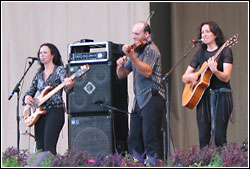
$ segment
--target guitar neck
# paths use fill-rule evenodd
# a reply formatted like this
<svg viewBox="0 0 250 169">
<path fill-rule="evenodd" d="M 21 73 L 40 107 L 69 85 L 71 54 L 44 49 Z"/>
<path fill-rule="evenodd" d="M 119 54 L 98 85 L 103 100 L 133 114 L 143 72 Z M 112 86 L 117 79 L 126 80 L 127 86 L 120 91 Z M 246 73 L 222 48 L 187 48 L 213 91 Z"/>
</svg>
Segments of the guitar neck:
<svg viewBox="0 0 250 169">
<path fill-rule="evenodd" d="M 197 72 L 201 74 L 202 74 L 206 72 L 208 68 L 207 62 L 204 62 L 202 66 L 201 65 L 201 69 Z M 218 62 L 219 58 L 219 56 L 221 52 L 225 47 L 225 42 L 216 53 L 214 56 L 216 61 Z"/>
<path fill-rule="evenodd" d="M 220 57 L 218 57 L 221 52 L 225 47 L 225 42 L 216 53 L 214 56 L 215 56 L 215 59 L 218 63 L 219 58 Z"/>
<path fill-rule="evenodd" d="M 40 106 L 45 102 L 52 96 L 57 92 L 62 89 L 65 85 L 66 82 L 62 82 L 62 83 L 52 90 L 39 101 L 39 105 L 37 106 Z M 76 76 L 75 72 L 74 74 L 69 77 L 72 79 L 74 79 Z"/>
</svg>

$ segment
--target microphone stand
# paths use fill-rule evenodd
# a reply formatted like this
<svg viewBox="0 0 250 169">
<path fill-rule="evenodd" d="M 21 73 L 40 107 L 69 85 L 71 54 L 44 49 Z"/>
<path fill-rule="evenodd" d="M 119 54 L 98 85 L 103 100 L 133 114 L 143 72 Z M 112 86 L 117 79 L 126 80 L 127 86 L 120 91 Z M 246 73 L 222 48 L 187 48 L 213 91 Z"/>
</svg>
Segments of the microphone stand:
<svg viewBox="0 0 250 169">
<path fill-rule="evenodd" d="M 162 79 L 165 83 L 166 91 L 165 90 L 166 94 L 166 119 L 167 135 L 167 142 L 168 152 L 167 157 L 169 163 L 170 161 L 170 154 L 171 156 L 170 147 L 170 112 L 169 95 L 168 93 L 169 89 L 169 80 L 168 78 L 169 76 L 176 68 L 186 57 L 192 50 L 192 49 L 196 47 L 197 45 L 194 43 L 192 47 L 192 48 L 189 49 L 177 63 L 177 64 L 174 65 L 169 72 L 168 71 Z M 166 146 L 165 146 L 164 147 L 164 158 L 166 158 L 166 153 L 165 155 L 166 150 Z M 165 145 L 165 136 L 164 134 L 164 145 Z"/>
<path fill-rule="evenodd" d="M 99 105 L 99 106 L 107 108 L 111 110 L 120 112 L 124 113 L 128 115 L 128 114 L 132 114 L 128 112 L 114 107 L 107 105 L 106 105 L 102 103 L 93 103 L 98 105 Z"/>
<path fill-rule="evenodd" d="M 18 112 L 16 112 L 17 128 L 17 149 L 19 153 L 20 136 L 19 121 L 20 123 L 19 108 L 20 92 L 20 91 L 19 87 L 21 83 L 28 71 L 31 67 L 35 60 L 33 58 L 32 61 L 29 62 L 29 66 L 27 70 L 26 70 L 24 74 L 20 80 L 16 85 L 9 97 L 8 99 L 9 101 L 16 92 L 17 94 L 17 106 L 16 111 Z"/>
</svg>

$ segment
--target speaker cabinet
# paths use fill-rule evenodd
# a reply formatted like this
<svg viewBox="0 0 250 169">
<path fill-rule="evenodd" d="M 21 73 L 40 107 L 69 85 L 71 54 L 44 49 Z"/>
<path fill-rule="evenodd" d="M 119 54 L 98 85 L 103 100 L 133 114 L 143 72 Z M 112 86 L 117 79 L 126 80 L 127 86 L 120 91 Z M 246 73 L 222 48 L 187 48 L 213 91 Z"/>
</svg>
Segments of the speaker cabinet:
<svg viewBox="0 0 250 169">
<path fill-rule="evenodd" d="M 86 150 L 90 156 L 107 155 L 115 153 L 115 149 L 120 153 L 127 150 L 127 119 L 125 115 L 115 114 L 106 112 L 108 113 L 91 113 L 91 115 L 78 116 L 74 116 L 69 118 L 69 148 L 74 151 Z"/>
<path fill-rule="evenodd" d="M 75 78 L 74 88 L 71 94 L 67 95 L 67 105 L 68 111 L 72 114 L 86 113 L 97 112 L 108 111 L 108 109 L 99 105 L 98 103 L 100 103 L 127 111 L 128 104 L 127 83 L 127 79 L 119 80 L 116 74 L 116 63 L 112 62 L 113 61 L 109 61 L 104 63 L 89 63 L 90 70 L 82 77 Z M 70 75 L 74 73 L 79 69 L 81 65 L 70 65 L 68 69 Z"/>
<path fill-rule="evenodd" d="M 90 156 L 113 154 L 116 149 L 118 152 L 127 151 L 128 121 L 127 114 L 116 111 L 119 109 L 125 111 L 129 110 L 128 109 L 127 78 L 120 80 L 116 74 L 116 60 L 123 55 L 121 48 L 123 46 L 109 42 L 90 42 L 86 43 L 73 43 L 68 45 L 68 62 L 67 69 L 69 75 L 75 74 L 82 64 L 89 64 L 89 71 L 84 75 L 74 79 L 74 87 L 71 93 L 66 95 L 67 111 L 69 115 L 69 148 L 73 150 L 87 150 Z"/>
</svg>

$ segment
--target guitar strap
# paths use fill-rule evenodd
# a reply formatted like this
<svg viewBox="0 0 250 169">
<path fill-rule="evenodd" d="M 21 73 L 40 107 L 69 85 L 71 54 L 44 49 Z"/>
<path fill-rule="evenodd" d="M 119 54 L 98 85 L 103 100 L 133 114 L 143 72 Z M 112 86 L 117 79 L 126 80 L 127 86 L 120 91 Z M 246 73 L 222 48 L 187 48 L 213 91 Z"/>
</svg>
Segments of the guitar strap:
<svg viewBox="0 0 250 169">
<path fill-rule="evenodd" d="M 50 80 L 49 84 L 45 84 L 48 86 L 48 85 L 53 87 L 54 89 L 56 86 L 55 82 L 56 76 L 56 70 L 58 66 L 55 66 L 52 74 L 51 81 Z"/>
</svg>

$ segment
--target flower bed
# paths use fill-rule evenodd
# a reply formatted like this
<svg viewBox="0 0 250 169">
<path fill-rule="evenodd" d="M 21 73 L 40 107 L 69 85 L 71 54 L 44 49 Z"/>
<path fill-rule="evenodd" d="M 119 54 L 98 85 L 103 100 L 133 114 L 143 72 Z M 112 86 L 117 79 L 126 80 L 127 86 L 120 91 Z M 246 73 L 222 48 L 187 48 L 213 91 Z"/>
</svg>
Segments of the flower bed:
<svg viewBox="0 0 250 169">
<path fill-rule="evenodd" d="M 237 143 L 229 143 L 222 147 L 208 146 L 200 150 L 197 145 L 192 146 L 185 152 L 182 150 L 178 150 L 171 154 L 170 161 L 167 165 L 163 160 L 154 159 L 156 163 L 151 163 L 151 162 L 136 155 L 134 156 L 127 153 L 122 154 L 116 153 L 112 155 L 104 156 L 100 156 L 93 158 L 88 156 L 88 152 L 84 151 L 75 152 L 68 150 L 62 155 L 58 155 L 54 156 L 49 152 L 38 152 L 34 154 L 29 154 L 27 150 L 21 150 L 18 152 L 16 148 L 12 147 L 8 148 L 2 155 L 2 165 L 6 167 L 30 166 L 35 167 L 49 167 L 47 166 L 56 167 L 144 167 L 150 166 L 163 167 L 165 166 L 170 167 L 174 166 L 181 167 L 201 167 L 205 166 L 212 167 L 244 167 L 248 166 L 248 142 L 244 142 L 240 147 Z"/>
</svg>

